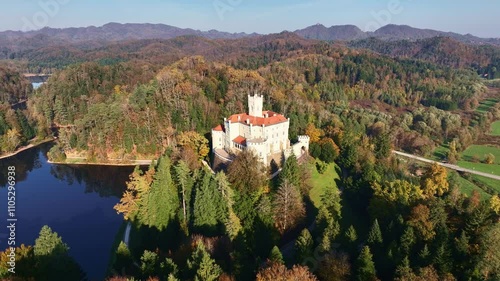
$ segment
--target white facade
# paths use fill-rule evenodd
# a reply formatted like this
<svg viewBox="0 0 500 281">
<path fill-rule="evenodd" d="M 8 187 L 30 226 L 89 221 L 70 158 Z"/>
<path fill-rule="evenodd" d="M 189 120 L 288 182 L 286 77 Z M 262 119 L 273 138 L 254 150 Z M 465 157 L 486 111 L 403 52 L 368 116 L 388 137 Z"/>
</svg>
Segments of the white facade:
<svg viewBox="0 0 500 281">
<path fill-rule="evenodd" d="M 299 142 L 292 147 L 288 138 L 289 125 L 290 121 L 282 115 L 271 111 L 263 111 L 263 96 L 259 95 L 251 96 L 249 94 L 248 99 L 249 113 L 236 114 L 224 119 L 224 124 L 212 129 L 212 149 L 217 155 L 217 151 L 224 152 L 228 154 L 236 154 L 243 150 L 249 149 L 253 150 L 263 163 L 267 165 L 273 156 L 279 154 L 284 154 L 286 157 L 292 153 L 299 157 L 309 149 L 309 136 L 299 136 Z"/>
</svg>

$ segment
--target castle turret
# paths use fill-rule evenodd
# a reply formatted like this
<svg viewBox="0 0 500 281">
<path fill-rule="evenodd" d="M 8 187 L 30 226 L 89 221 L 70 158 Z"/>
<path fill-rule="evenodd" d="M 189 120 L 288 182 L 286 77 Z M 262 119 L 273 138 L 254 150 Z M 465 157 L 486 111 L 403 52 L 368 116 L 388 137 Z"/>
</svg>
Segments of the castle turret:
<svg viewBox="0 0 500 281">
<path fill-rule="evenodd" d="M 255 96 L 248 95 L 248 99 L 249 115 L 252 116 L 259 117 L 263 117 L 263 96 L 261 95 L 253 95 Z"/>
</svg>

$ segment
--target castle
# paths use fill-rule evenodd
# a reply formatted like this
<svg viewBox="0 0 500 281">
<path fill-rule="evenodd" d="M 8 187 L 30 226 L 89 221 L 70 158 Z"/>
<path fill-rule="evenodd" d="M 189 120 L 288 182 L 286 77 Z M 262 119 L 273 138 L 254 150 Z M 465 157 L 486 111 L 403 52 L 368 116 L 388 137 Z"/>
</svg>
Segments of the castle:
<svg viewBox="0 0 500 281">
<path fill-rule="evenodd" d="M 224 123 L 212 129 L 212 149 L 215 155 L 220 158 L 227 161 L 231 161 L 231 155 L 234 155 L 243 150 L 252 150 L 266 166 L 273 159 L 280 159 L 282 155 L 286 158 L 293 153 L 299 158 L 309 150 L 309 136 L 298 136 L 298 142 L 292 146 L 288 137 L 290 119 L 280 114 L 270 111 L 263 111 L 263 95 L 248 95 L 248 113 L 242 113 L 233 115 L 228 118 L 224 118 Z"/>
</svg>

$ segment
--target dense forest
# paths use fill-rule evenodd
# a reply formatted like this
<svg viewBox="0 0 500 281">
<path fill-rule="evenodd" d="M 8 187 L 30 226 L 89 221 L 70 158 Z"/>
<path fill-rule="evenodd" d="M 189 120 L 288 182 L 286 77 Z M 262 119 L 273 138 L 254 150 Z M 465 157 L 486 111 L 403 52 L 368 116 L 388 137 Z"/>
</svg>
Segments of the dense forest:
<svg viewBox="0 0 500 281">
<path fill-rule="evenodd" d="M 8 90 L 0 118 L 3 151 L 11 151 L 35 137 L 43 138 L 55 134 L 59 139 L 48 155 L 52 160 L 63 161 L 67 158 L 84 157 L 90 162 L 127 161 L 139 159 L 159 159 L 147 169 L 136 169 L 130 176 L 126 190 L 115 208 L 132 227 L 130 244 L 121 243 L 114 252 L 108 274 L 109 280 L 268 280 L 498 280 L 500 276 L 500 198 L 495 190 L 488 190 L 488 198 L 483 198 L 477 191 L 463 195 L 461 176 L 438 165 L 422 167 L 392 156 L 392 148 L 429 157 L 437 145 L 450 145 L 450 157 L 468 147 L 484 134 L 492 121 L 500 119 L 499 103 L 483 111 L 477 110 L 481 102 L 494 93 L 495 82 L 485 82 L 483 68 L 495 78 L 492 59 L 473 65 L 472 60 L 454 61 L 463 52 L 477 53 L 457 44 L 455 52 L 440 51 L 433 57 L 395 53 L 379 54 L 366 50 L 299 38 L 291 33 L 282 34 L 232 40 L 212 40 L 194 37 L 184 37 L 168 40 L 145 40 L 114 43 L 97 50 L 91 48 L 68 54 L 67 60 L 48 56 L 27 66 L 54 71 L 47 84 L 32 93 L 29 86 Z M 271 167 L 264 167 L 251 152 L 243 152 L 223 171 L 212 172 L 201 160 L 210 162 L 209 131 L 230 114 L 245 111 L 247 94 L 265 95 L 265 108 L 281 113 L 290 118 L 290 140 L 295 140 L 299 134 L 309 134 L 311 141 L 309 156 L 298 159 L 292 156 L 282 163 L 273 163 L 283 169 L 277 177 L 269 179 Z M 19 262 L 38 265 L 21 277 L 48 280 L 64 276 L 78 280 L 81 276 L 79 269 L 67 256 L 67 247 L 51 229 L 44 228 L 34 246 L 19 248 Z M 67 263 L 72 275 L 57 267 L 53 273 L 44 271 L 44 262 L 52 263 L 58 258 Z M 27 97 L 26 109 L 14 109 L 13 104 Z M 406 43 L 393 42 L 396 50 Z M 10 142 L 14 134 L 18 141 Z"/>
<path fill-rule="evenodd" d="M 18 70 L 10 66 L 0 65 L 0 155 L 6 152 L 11 152 L 15 150 L 20 146 L 29 143 L 27 142 L 36 136 L 36 122 L 26 108 L 21 106 L 16 106 L 24 103 L 32 93 L 32 88 L 31 83 L 18 72 Z"/>
</svg>

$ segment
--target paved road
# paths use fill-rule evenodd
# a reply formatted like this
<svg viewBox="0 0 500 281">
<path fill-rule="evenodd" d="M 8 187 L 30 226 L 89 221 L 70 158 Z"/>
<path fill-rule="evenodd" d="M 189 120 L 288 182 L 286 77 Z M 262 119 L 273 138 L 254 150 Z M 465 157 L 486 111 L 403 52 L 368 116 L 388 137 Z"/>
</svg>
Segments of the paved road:
<svg viewBox="0 0 500 281">
<path fill-rule="evenodd" d="M 447 168 L 458 171 L 477 175 L 493 179 L 498 180 L 500 181 L 500 176 L 491 174 L 468 169 L 460 167 L 459 166 L 446 163 L 442 163 L 431 160 L 421 157 L 397 151 L 393 151 L 394 154 L 405 157 L 417 160 L 418 161 L 429 163 L 436 163 Z"/>
</svg>

